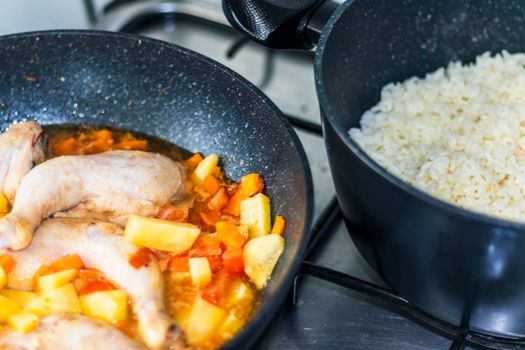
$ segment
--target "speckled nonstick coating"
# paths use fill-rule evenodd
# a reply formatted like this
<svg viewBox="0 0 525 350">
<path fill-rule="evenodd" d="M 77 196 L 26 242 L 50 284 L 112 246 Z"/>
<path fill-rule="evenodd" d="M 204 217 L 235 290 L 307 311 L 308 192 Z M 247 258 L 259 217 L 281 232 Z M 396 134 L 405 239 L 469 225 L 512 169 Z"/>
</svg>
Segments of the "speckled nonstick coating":
<svg viewBox="0 0 525 350">
<path fill-rule="evenodd" d="M 294 131 L 273 103 L 251 84 L 222 65 L 189 50 L 164 42 L 128 34 L 88 31 L 49 31 L 19 34 L 0 37 L 0 126 L 2 130 L 18 121 L 33 119 L 43 124 L 69 123 L 96 124 L 138 131 L 159 137 L 192 151 L 200 151 L 206 154 L 213 152 L 220 156 L 227 176 L 237 180 L 244 174 L 251 172 L 261 172 L 266 182 L 265 192 L 272 198 L 272 212 L 286 216 L 286 248 L 262 297 L 260 308 L 246 328 L 227 344 L 224 348 L 245 348 L 252 344 L 275 314 L 287 294 L 308 242 L 312 208 L 312 188 L 310 172 L 304 152 Z"/>
</svg>

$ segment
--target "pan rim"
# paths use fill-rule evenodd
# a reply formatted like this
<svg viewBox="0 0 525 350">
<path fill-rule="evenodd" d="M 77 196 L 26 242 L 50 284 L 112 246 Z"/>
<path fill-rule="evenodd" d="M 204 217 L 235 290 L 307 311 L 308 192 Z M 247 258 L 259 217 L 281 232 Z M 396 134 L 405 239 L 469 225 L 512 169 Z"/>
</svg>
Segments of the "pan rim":
<svg viewBox="0 0 525 350">
<path fill-rule="evenodd" d="M 456 215 L 466 220 L 472 220 L 502 228 L 516 230 L 525 232 L 525 222 L 516 221 L 489 215 L 484 213 L 461 207 L 431 195 L 411 185 L 389 172 L 366 153 L 349 135 L 340 122 L 341 118 L 332 108 L 329 102 L 328 96 L 323 84 L 323 60 L 325 48 L 330 40 L 332 31 L 335 26 L 343 14 L 352 6 L 357 6 L 364 3 L 364 1 L 356 0 L 348 0 L 337 8 L 331 16 L 321 34 L 317 48 L 314 61 L 314 70 L 316 87 L 322 112 L 322 117 L 334 130 L 336 134 L 345 145 L 360 161 L 364 165 L 372 170 L 376 174 L 400 190 L 412 196 L 433 206 L 437 209 L 450 215 Z M 327 127 L 323 123 L 323 128 Z"/>
<path fill-rule="evenodd" d="M 203 62 L 229 76 L 252 92 L 260 101 L 271 109 L 277 119 L 286 130 L 298 154 L 304 176 L 304 183 L 306 191 L 306 197 L 303 232 L 298 247 L 296 256 L 292 260 L 290 268 L 283 271 L 284 275 L 282 283 L 276 288 L 274 296 L 259 307 L 246 326 L 231 339 L 224 344 L 220 349 L 244 348 L 248 343 L 253 344 L 261 335 L 264 330 L 268 328 L 272 317 L 276 315 L 284 301 L 293 283 L 295 277 L 305 256 L 311 233 L 311 226 L 313 218 L 313 183 L 309 164 L 305 151 L 299 138 L 292 126 L 278 107 L 257 87 L 240 75 L 229 68 L 199 53 L 172 43 L 140 35 L 100 30 L 66 29 L 46 30 L 16 33 L 0 36 L 0 41 L 39 36 L 58 36 L 62 35 L 79 36 L 97 36 L 112 37 L 130 40 L 140 40 L 174 50 Z M 264 327 L 259 326 L 264 323 Z"/>
</svg>

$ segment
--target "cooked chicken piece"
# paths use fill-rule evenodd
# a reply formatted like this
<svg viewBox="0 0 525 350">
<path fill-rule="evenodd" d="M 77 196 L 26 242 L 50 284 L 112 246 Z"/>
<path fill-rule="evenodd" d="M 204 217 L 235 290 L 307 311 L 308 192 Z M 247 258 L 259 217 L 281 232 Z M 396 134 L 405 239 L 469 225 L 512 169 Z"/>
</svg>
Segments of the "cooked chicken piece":
<svg viewBox="0 0 525 350">
<path fill-rule="evenodd" d="M 145 350 L 146 348 L 137 342 L 131 339 L 123 333 L 114 327 L 102 321 L 79 315 L 53 315 L 42 318 L 38 327 L 28 334 L 23 334 L 13 331 L 7 330 L 0 333 L 0 350 L 55 350 L 64 349 L 87 350 L 100 350 L 104 349 L 119 350 Z"/>
<path fill-rule="evenodd" d="M 129 256 L 135 252 L 137 248 L 124 241 L 122 234 L 122 228 L 116 224 L 79 219 L 55 218 L 44 221 L 36 231 L 32 243 L 26 249 L 14 252 L 9 252 L 17 262 L 13 270 L 9 273 L 8 286 L 16 289 L 29 290 L 33 286 L 32 278 L 41 264 L 48 264 L 67 254 L 78 254 L 87 266 L 102 271 L 106 277 L 128 293 L 131 301 L 132 309 L 137 318 L 141 336 L 145 344 L 154 349 L 159 349 L 168 344 L 175 344 L 173 348 L 182 347 L 183 341 L 179 329 L 166 312 L 163 299 L 163 279 L 157 263 L 153 261 L 147 266 L 137 269 L 133 268 L 128 262 Z"/>
<path fill-rule="evenodd" d="M 12 205 L 18 188 L 22 180 L 30 170 L 34 164 L 42 162 L 45 158 L 43 145 L 44 135 L 42 128 L 33 121 L 13 125 L 5 132 L 0 135 L 0 192 L 4 194 Z"/>
<path fill-rule="evenodd" d="M 30 243 L 33 232 L 43 219 L 55 213 L 65 210 L 72 209 L 70 216 L 96 218 L 124 224 L 129 214 L 152 216 L 157 214 L 159 207 L 171 201 L 179 195 L 183 188 L 184 172 L 182 165 L 160 154 L 137 151 L 110 151 L 101 154 L 78 156 L 63 156 L 49 160 L 32 169 L 23 180 L 19 187 L 12 211 L 0 220 L 0 248 L 8 247 L 15 250 L 24 248 Z"/>
</svg>

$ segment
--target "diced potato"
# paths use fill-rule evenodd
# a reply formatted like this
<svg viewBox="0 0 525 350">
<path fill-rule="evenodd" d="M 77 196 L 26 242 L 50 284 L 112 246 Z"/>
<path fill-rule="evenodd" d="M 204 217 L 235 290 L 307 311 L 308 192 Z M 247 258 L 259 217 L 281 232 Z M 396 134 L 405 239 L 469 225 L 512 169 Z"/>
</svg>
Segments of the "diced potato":
<svg viewBox="0 0 525 350">
<path fill-rule="evenodd" d="M 0 288 L 4 288 L 7 284 L 7 275 L 4 269 L 0 266 Z"/>
<path fill-rule="evenodd" d="M 262 288 L 270 277 L 275 266 L 280 256 L 284 250 L 285 240 L 281 235 L 275 234 L 266 235 L 254 238 L 248 241 L 244 247 L 244 258 L 245 272 L 259 289 Z"/>
<path fill-rule="evenodd" d="M 121 290 L 113 290 L 109 291 L 103 291 L 86 294 L 79 297 L 79 299 L 82 309 L 83 314 L 91 317 L 98 318 L 110 323 L 115 324 L 126 320 L 128 316 L 128 297 L 127 293 Z"/>
<path fill-rule="evenodd" d="M 22 311 L 22 308 L 14 301 L 5 297 L 5 296 L 0 295 L 0 321 L 1 323 L 6 322 L 8 318 L 12 315 Z"/>
<path fill-rule="evenodd" d="M 233 337 L 243 326 L 244 322 L 235 316 L 231 314 L 225 318 L 225 319 L 220 327 L 218 331 L 223 339 L 229 339 Z"/>
<path fill-rule="evenodd" d="M 271 228 L 271 223 L 270 200 L 266 195 L 260 193 L 252 197 L 244 200 L 241 203 L 240 223 L 243 225 L 247 225 L 249 229 L 249 237 L 252 238 L 262 236 L 268 234 Z"/>
<path fill-rule="evenodd" d="M 204 286 L 210 283 L 212 278 L 212 272 L 209 263 L 208 259 L 205 257 L 199 257 L 195 258 L 189 258 L 189 268 L 193 284 L 200 286 Z"/>
<path fill-rule="evenodd" d="M 178 254 L 190 249 L 200 233 L 200 229 L 196 226 L 188 223 L 183 223 L 144 217 L 135 215 L 131 215 L 127 222 L 124 235 L 124 239 L 128 242 L 135 245 L 144 247 L 173 252 Z"/>
<path fill-rule="evenodd" d="M 36 288 L 38 292 L 43 293 L 59 288 L 71 282 L 78 274 L 78 270 L 74 269 L 69 269 L 63 271 L 43 276 L 39 277 L 37 280 Z"/>
<path fill-rule="evenodd" d="M 194 171 L 193 176 L 193 180 L 198 183 L 202 183 L 206 178 L 208 176 L 213 173 L 214 168 L 218 165 L 219 157 L 215 154 L 210 154 L 199 163 Z"/>
<path fill-rule="evenodd" d="M 222 308 L 218 307 L 199 297 L 196 297 L 191 310 L 188 320 L 187 320 L 185 332 L 187 341 L 191 346 L 195 346 L 201 344 L 215 335 L 222 323 L 226 319 L 227 313 Z"/>
<path fill-rule="evenodd" d="M 35 299 L 27 305 L 26 310 L 35 314 L 41 316 L 57 313 L 81 313 L 82 310 L 73 284 L 69 283 L 64 286 L 44 293 Z"/>
<path fill-rule="evenodd" d="M 21 311 L 23 312 L 16 313 L 8 317 L 7 322 L 9 326 L 19 332 L 23 333 L 27 333 L 34 329 L 38 326 L 39 320 L 38 316 L 26 311 Z"/>
<path fill-rule="evenodd" d="M 32 292 L 22 291 L 10 289 L 2 289 L 4 290 L 0 290 L 0 295 L 2 295 L 12 300 L 22 307 L 23 308 L 24 308 L 33 300 L 37 297 L 37 294 Z"/>
</svg>

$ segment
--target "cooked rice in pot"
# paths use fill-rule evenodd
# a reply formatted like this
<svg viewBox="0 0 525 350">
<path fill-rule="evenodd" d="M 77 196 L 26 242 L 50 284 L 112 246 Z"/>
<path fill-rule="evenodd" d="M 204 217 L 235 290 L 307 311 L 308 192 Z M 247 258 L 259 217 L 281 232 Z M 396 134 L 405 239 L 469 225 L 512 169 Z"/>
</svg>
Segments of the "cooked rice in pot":
<svg viewBox="0 0 525 350">
<path fill-rule="evenodd" d="M 494 56 L 487 53 L 478 56 L 474 64 L 464 65 L 456 61 L 427 75 L 424 79 L 413 77 L 401 83 L 389 84 L 383 88 L 380 102 L 364 114 L 360 122 L 361 129 L 354 128 L 349 131 L 351 137 L 375 160 L 390 172 L 427 193 L 469 209 L 509 219 L 525 221 L 525 54 L 511 54 L 503 52 Z"/>
</svg>

